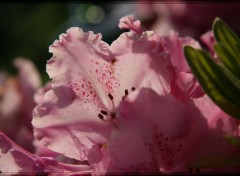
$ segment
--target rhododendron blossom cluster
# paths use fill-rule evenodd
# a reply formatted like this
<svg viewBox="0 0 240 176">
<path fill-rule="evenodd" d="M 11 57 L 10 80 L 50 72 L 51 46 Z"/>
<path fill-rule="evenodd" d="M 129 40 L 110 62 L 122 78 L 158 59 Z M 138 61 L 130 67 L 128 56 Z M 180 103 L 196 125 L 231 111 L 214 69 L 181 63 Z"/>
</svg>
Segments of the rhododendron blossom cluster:
<svg viewBox="0 0 240 176">
<path fill-rule="evenodd" d="M 33 143 L 36 150 L 32 153 L 21 147 L 6 135 L 0 131 L 0 170 L 4 173 L 47 173 L 51 175 L 79 175 L 83 174 L 96 175 L 101 175 L 119 173 L 154 173 L 191 172 L 240 171 L 240 167 L 233 165 L 220 165 L 213 163 L 211 167 L 204 167 L 196 166 L 196 162 L 221 156 L 231 158 L 239 154 L 240 149 L 229 142 L 225 136 L 239 137 L 239 121 L 230 117 L 214 104 L 204 92 L 196 79 L 187 63 L 183 53 L 183 46 L 189 45 L 195 48 L 201 48 L 200 43 L 189 37 L 181 37 L 174 30 L 167 35 L 161 35 L 153 31 L 143 31 L 139 20 L 134 20 L 133 16 L 127 16 L 120 19 L 119 28 L 130 30 L 123 33 L 110 45 L 103 41 L 100 34 L 96 34 L 91 31 L 85 32 L 80 28 L 72 27 L 48 48 L 53 57 L 47 62 L 47 72 L 51 80 L 47 85 L 35 92 L 34 98 L 36 105 L 32 114 L 32 123 L 34 138 Z M 211 49 L 213 42 L 210 35 L 204 34 L 204 41 Z"/>
</svg>

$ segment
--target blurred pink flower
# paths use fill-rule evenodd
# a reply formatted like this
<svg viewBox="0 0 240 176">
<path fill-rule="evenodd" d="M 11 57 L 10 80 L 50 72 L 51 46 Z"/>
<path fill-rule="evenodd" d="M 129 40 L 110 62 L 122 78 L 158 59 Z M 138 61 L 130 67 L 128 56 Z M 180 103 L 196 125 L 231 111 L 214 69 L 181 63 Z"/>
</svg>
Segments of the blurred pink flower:
<svg viewBox="0 0 240 176">
<path fill-rule="evenodd" d="M 240 4 L 236 3 L 213 3 L 209 2 L 203 3 L 197 3 L 184 1 L 182 0 L 172 1 L 166 0 L 168 1 L 155 2 L 151 0 L 140 0 L 136 4 L 136 15 L 143 23 L 144 28 L 148 30 L 153 30 L 160 34 L 168 34 L 172 29 L 178 31 L 181 36 L 191 36 L 197 39 L 205 32 L 211 28 L 213 20 L 217 16 L 226 21 L 238 34 L 240 31 L 240 26 L 238 21 Z M 231 14 L 227 9 L 231 9 Z"/>
<path fill-rule="evenodd" d="M 1 98 L 0 103 L 0 130 L 2 131 L 13 140 L 21 146 L 29 151 L 35 151 L 32 145 L 33 135 L 33 131 L 31 123 L 32 117 L 32 111 L 36 104 L 35 104 L 33 100 L 33 96 L 35 92 L 41 85 L 41 79 L 39 74 L 34 64 L 30 60 L 23 58 L 17 58 L 14 60 L 14 64 L 18 71 L 18 75 L 15 77 L 2 73 L 1 74 L 0 94 Z"/>
</svg>

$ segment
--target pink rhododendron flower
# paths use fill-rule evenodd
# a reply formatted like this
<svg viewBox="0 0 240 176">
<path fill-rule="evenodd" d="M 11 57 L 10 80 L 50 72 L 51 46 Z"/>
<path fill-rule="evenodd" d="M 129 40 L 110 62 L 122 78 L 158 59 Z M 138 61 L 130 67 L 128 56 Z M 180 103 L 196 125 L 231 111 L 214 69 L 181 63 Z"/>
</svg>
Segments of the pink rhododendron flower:
<svg viewBox="0 0 240 176">
<path fill-rule="evenodd" d="M 153 32 L 144 32 L 140 35 L 132 31 L 123 34 L 110 46 L 101 40 L 101 35 L 90 32 L 84 33 L 80 28 L 70 28 L 67 33 L 60 36 L 60 40 L 55 41 L 50 50 L 53 54 L 47 65 L 47 71 L 52 79 L 51 89 L 44 94 L 44 102 L 36 107 L 34 111 L 32 124 L 33 124 L 35 136 L 41 144 L 46 146 L 56 152 L 63 153 L 65 156 L 79 160 L 86 160 L 90 149 L 93 145 L 105 143 L 109 137 L 111 131 L 119 125 L 115 121 L 115 110 L 122 98 L 134 90 L 140 87 L 150 87 L 161 94 L 169 90 L 163 76 L 169 74 L 165 66 L 165 53 L 162 46 L 161 38 Z"/>
</svg>

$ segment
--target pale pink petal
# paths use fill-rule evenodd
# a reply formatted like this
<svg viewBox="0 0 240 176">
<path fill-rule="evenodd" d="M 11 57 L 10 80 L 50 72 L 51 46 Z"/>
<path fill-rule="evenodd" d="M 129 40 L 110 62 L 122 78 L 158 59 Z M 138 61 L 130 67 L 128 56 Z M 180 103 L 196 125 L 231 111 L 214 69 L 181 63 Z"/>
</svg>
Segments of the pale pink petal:
<svg viewBox="0 0 240 176">
<path fill-rule="evenodd" d="M 49 91 L 45 94 L 45 102 L 35 108 L 33 115 L 33 119 L 32 123 L 34 128 L 34 135 L 39 141 L 41 145 L 46 146 L 52 150 L 56 152 L 61 153 L 68 157 L 77 159 L 78 160 L 85 160 L 89 150 L 93 144 L 100 144 L 105 142 L 108 137 L 110 131 L 113 127 L 111 123 L 106 123 L 101 120 L 98 116 L 98 107 L 91 106 L 88 104 L 83 104 L 77 99 L 70 99 L 73 95 L 72 89 L 66 88 L 62 88 L 62 90 L 56 88 Z"/>
<path fill-rule="evenodd" d="M 178 33 L 174 31 L 171 31 L 171 33 L 169 35 L 163 36 L 163 44 L 165 48 L 169 51 L 170 55 L 171 62 L 177 71 L 181 71 L 188 72 L 190 71 L 190 68 L 187 62 L 183 52 L 183 46 L 188 45 L 189 45 L 197 49 L 197 48 L 200 49 L 201 48 L 198 42 L 193 39 L 189 37 L 179 37 Z"/>
<path fill-rule="evenodd" d="M 118 79 L 113 75 L 113 60 L 115 59 L 108 56 L 108 44 L 100 40 L 102 35 L 91 32 L 85 33 L 80 28 L 70 28 L 67 33 L 60 36 L 60 40 L 56 40 L 50 47 L 50 51 L 54 56 L 47 62 L 47 71 L 52 80 L 51 89 L 44 95 L 44 103 L 37 106 L 34 112 L 34 117 L 32 123 L 34 127 L 35 136 L 39 139 L 42 144 L 47 146 L 54 151 L 62 153 L 68 157 L 80 160 L 85 160 L 91 145 L 105 141 L 109 131 L 113 127 L 111 123 L 105 123 L 98 117 L 101 110 L 108 112 L 112 111 L 114 107 L 113 100 L 108 96 L 116 93 L 116 88 L 119 83 Z"/>
<path fill-rule="evenodd" d="M 17 145 L 1 132 L 0 133 L 0 171 L 4 174 L 10 174 L 8 173 L 15 174 L 21 173 L 25 174 L 42 173 L 65 173 L 66 176 L 68 174 L 66 173 L 72 174 L 76 172 L 76 173 L 81 174 L 91 173 L 91 168 L 87 165 L 72 165 L 68 164 L 60 163 L 52 158 L 50 157 L 39 157 L 30 153 L 29 153 Z"/>
<path fill-rule="evenodd" d="M 101 40 L 101 34 L 95 34 L 92 32 L 85 33 L 79 28 L 69 28 L 66 34 L 60 35 L 60 39 L 55 41 L 50 47 L 49 50 L 53 55 L 51 59 L 47 62 L 47 72 L 52 79 L 52 87 L 63 86 L 71 88 L 74 92 L 76 97 L 74 98 L 81 100 L 82 103 L 90 103 L 97 106 L 101 109 L 105 108 L 112 109 L 112 103 L 108 96 L 109 93 L 113 93 L 115 90 L 115 88 L 118 84 L 118 80 L 113 74 L 113 63 L 114 58 L 108 56 L 108 44 L 102 41 Z"/>
<path fill-rule="evenodd" d="M 141 28 L 141 22 L 138 20 L 136 20 L 135 22 L 134 17 L 133 15 L 129 15 L 122 17 L 119 21 L 119 28 L 122 29 L 126 29 L 131 30 L 138 34 L 139 35 L 141 35 L 143 32 Z"/>
<path fill-rule="evenodd" d="M 118 94 L 114 96 L 115 100 L 119 103 L 124 95 L 125 96 L 128 93 L 132 92 L 132 88 L 135 89 L 142 87 L 147 87 L 151 88 L 160 94 L 164 94 L 169 92 L 170 73 L 169 68 L 169 56 L 163 48 L 163 45 L 161 37 L 153 31 L 146 31 L 148 32 L 143 32 L 141 36 L 137 36 L 131 32 L 123 33 L 118 39 L 114 41 L 110 47 L 110 51 L 112 56 L 117 60 L 114 64 L 115 64 L 115 73 L 118 78 L 120 83 L 119 88 Z"/>
</svg>

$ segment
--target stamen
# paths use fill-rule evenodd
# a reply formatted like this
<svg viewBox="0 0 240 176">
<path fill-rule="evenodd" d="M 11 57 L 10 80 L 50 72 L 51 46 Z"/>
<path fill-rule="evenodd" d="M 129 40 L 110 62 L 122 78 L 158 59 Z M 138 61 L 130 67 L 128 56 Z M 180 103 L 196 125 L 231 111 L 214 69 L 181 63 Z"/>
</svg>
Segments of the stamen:
<svg viewBox="0 0 240 176">
<path fill-rule="evenodd" d="M 128 91 L 129 90 L 125 89 L 125 95 L 128 95 Z"/>
<path fill-rule="evenodd" d="M 108 97 L 111 99 L 109 100 L 113 100 L 113 97 L 109 92 Z"/>
<path fill-rule="evenodd" d="M 111 118 L 116 118 L 116 113 L 115 112 L 111 112 Z"/>
<path fill-rule="evenodd" d="M 103 110 L 99 111 L 101 112 L 101 114 L 105 115 L 109 114 L 105 111 Z"/>
<path fill-rule="evenodd" d="M 114 64 L 117 60 L 116 58 L 112 58 L 111 62 Z"/>
<path fill-rule="evenodd" d="M 136 88 L 134 87 L 132 87 L 132 91 L 136 90 Z"/>
<path fill-rule="evenodd" d="M 98 116 L 102 121 L 104 118 L 102 114 L 98 114 Z"/>
</svg>

